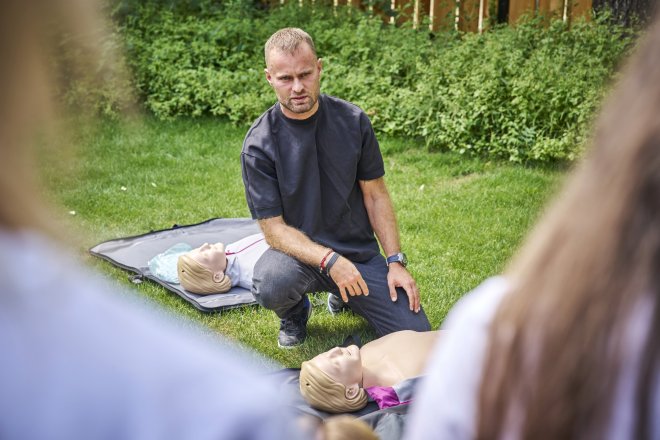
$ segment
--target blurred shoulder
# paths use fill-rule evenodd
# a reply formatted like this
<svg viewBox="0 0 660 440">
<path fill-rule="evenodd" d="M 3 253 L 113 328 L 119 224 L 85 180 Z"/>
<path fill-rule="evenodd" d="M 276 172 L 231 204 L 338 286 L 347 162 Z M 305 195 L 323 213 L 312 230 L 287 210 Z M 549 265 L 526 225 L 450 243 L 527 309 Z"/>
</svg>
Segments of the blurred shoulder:
<svg viewBox="0 0 660 440">
<path fill-rule="evenodd" d="M 469 321 L 471 325 L 477 323 L 488 324 L 492 319 L 502 299 L 509 290 L 509 284 L 505 278 L 500 276 L 487 279 L 473 290 L 465 295 L 453 306 L 446 319 L 443 328 L 451 328 L 460 324 L 464 321 Z"/>
<path fill-rule="evenodd" d="M 289 438 L 292 417 L 287 412 L 286 399 L 266 372 L 266 360 L 226 341 L 189 321 L 160 310 L 159 306 L 123 289 L 90 270 L 65 247 L 34 233 L 8 233 L 0 231 L 0 267 L 4 281 L 0 302 L 0 348 L 4 355 L 3 374 L 0 378 L 0 408 L 11 408 L 15 416 L 9 420 L 0 416 L 0 422 L 10 438 L 105 438 L 102 433 L 123 432 L 129 437 L 139 432 L 143 438 L 166 438 L 176 431 L 184 438 L 274 438 Z M 41 418 L 43 414 L 55 415 L 57 419 Z"/>
</svg>

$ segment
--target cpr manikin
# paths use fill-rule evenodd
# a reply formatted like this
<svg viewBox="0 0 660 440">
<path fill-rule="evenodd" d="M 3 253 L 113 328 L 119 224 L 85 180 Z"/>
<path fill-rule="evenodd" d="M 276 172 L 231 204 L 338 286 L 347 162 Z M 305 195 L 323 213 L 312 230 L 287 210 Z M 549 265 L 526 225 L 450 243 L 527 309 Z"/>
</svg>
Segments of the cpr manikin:
<svg viewBox="0 0 660 440">
<path fill-rule="evenodd" d="M 180 256 L 177 263 L 177 271 L 180 284 L 187 291 L 198 294 L 204 294 L 225 293 L 235 286 L 251 289 L 254 265 L 268 247 L 263 235 L 259 233 L 247 237 L 226 246 L 222 243 L 209 244 L 205 243 L 201 246 Z"/>
<path fill-rule="evenodd" d="M 309 361 L 303 362 L 300 375 L 300 388 L 303 396 L 312 407 L 334 413 L 356 411 L 365 406 L 368 398 L 365 389 L 375 387 L 392 387 L 405 381 L 422 375 L 429 354 L 434 346 L 440 332 L 435 331 L 420 332 L 406 330 L 392 333 L 370 342 L 359 348 L 355 345 L 334 348 L 318 355 Z"/>
</svg>

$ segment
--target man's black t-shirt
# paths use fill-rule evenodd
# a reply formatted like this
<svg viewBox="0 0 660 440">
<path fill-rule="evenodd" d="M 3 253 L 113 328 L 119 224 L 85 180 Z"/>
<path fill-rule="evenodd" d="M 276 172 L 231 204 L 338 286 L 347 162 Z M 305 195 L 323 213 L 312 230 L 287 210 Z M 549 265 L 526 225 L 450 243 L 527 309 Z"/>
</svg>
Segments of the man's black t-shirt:
<svg viewBox="0 0 660 440">
<path fill-rule="evenodd" d="M 366 210 L 358 181 L 375 179 L 384 176 L 383 159 L 369 119 L 363 111 L 351 103 L 326 95 L 320 95 L 318 112 L 306 120 L 295 120 L 285 117 L 278 102 L 256 120 L 245 138 L 241 157 L 243 178 L 248 206 L 253 218 L 262 219 L 282 215 L 285 223 L 302 231 L 314 241 L 331 248 L 353 261 L 360 262 L 368 260 L 378 254 L 379 250 Z"/>
</svg>

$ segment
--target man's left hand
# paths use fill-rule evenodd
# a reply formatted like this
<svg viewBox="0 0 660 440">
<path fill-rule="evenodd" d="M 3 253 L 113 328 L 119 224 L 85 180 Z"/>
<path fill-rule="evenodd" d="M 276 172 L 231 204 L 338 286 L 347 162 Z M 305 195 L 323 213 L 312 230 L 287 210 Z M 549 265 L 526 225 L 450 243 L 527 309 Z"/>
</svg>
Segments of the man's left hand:
<svg viewBox="0 0 660 440">
<path fill-rule="evenodd" d="M 410 310 L 418 313 L 420 309 L 420 297 L 417 285 L 414 279 L 406 269 L 400 263 L 391 263 L 389 266 L 389 271 L 387 277 L 388 284 L 392 301 L 397 301 L 397 294 L 396 287 L 400 287 L 404 289 L 408 297 Z"/>
</svg>

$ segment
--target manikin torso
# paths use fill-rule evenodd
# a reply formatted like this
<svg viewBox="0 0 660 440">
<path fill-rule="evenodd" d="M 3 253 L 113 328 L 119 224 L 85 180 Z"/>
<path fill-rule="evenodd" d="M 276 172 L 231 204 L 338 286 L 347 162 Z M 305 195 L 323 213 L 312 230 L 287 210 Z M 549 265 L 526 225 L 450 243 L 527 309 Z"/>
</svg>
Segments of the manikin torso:
<svg viewBox="0 0 660 440">
<path fill-rule="evenodd" d="M 225 272 L 232 282 L 232 287 L 238 285 L 247 289 L 251 289 L 252 283 L 253 270 L 256 262 L 269 247 L 262 233 L 258 233 L 244 238 L 226 246 L 226 258 L 227 260 Z"/>
<path fill-rule="evenodd" d="M 363 369 L 363 387 L 380 386 L 392 386 L 406 379 L 422 375 L 429 355 L 436 342 L 440 332 L 436 331 L 420 332 L 405 330 L 389 334 L 365 344 L 360 350 L 361 361 Z"/>
</svg>

